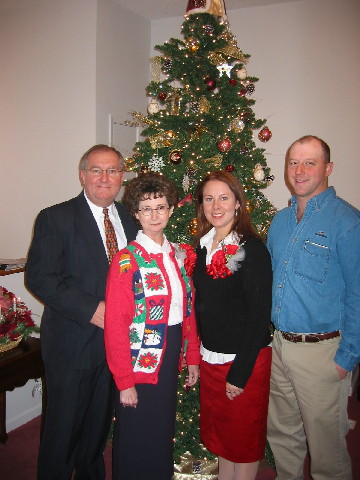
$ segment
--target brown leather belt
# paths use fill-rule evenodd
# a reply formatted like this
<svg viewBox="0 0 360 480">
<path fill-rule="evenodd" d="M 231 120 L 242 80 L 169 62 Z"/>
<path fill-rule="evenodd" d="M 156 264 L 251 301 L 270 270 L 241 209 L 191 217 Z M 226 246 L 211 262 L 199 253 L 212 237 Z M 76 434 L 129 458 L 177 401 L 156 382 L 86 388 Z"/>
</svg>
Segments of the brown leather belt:
<svg viewBox="0 0 360 480">
<path fill-rule="evenodd" d="M 337 331 L 324 333 L 310 334 L 302 334 L 287 332 L 280 331 L 283 338 L 288 341 L 296 343 L 300 342 L 307 343 L 314 343 L 329 339 L 335 338 L 340 336 L 340 332 L 338 329 Z"/>
</svg>

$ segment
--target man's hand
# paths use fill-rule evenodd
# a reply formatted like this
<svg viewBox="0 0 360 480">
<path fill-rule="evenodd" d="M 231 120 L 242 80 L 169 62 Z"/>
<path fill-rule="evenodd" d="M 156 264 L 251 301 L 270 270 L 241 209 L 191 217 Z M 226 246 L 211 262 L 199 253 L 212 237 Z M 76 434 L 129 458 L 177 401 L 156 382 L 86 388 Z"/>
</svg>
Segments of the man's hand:
<svg viewBox="0 0 360 480">
<path fill-rule="evenodd" d="M 340 380 L 342 380 L 346 377 L 349 372 L 341 367 L 337 364 L 335 363 L 336 368 L 338 372 Z"/>
<path fill-rule="evenodd" d="M 105 302 L 103 301 L 101 301 L 98 306 L 90 322 L 91 323 L 99 327 L 100 328 L 104 329 L 104 322 L 105 306 Z"/>
</svg>

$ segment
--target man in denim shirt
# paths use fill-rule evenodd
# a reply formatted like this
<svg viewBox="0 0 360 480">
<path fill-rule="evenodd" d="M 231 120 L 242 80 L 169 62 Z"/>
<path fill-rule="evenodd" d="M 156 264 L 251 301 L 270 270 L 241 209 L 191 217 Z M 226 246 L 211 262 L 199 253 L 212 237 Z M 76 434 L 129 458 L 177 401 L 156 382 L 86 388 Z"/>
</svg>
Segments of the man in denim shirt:
<svg viewBox="0 0 360 480">
<path fill-rule="evenodd" d="M 328 177 L 332 172 L 333 164 L 330 160 L 330 149 L 324 141 L 314 136 L 305 136 L 294 142 L 286 153 L 286 166 L 288 182 L 295 194 L 291 201 L 291 206 L 280 211 L 274 218 L 268 233 L 268 247 L 272 257 L 274 277 L 272 319 L 275 326 L 268 425 L 268 437 L 275 459 L 278 480 L 302 480 L 304 461 L 308 446 L 311 459 L 310 467 L 313 480 L 351 480 L 351 464 L 345 440 L 349 427 L 347 408 L 351 372 L 360 361 L 360 212 L 337 196 L 333 187 L 328 187 Z"/>
</svg>

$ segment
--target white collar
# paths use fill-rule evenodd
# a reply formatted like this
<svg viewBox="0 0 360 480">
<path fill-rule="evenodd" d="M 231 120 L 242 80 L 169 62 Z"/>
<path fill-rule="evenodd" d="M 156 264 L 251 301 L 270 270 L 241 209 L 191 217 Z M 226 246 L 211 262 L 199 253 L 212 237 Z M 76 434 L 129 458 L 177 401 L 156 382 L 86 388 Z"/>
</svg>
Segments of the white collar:
<svg viewBox="0 0 360 480">
<path fill-rule="evenodd" d="M 210 245 L 210 249 L 216 232 L 215 228 L 214 226 L 211 230 L 200 239 L 200 246 L 203 248 L 205 245 L 206 247 Z M 218 244 L 221 245 L 238 244 L 239 242 L 239 238 L 236 232 L 232 231 Z"/>
<path fill-rule="evenodd" d="M 100 216 L 101 215 L 103 215 L 103 210 L 104 208 L 108 208 L 109 214 L 111 214 L 114 216 L 117 211 L 115 206 L 114 202 L 110 205 L 107 207 L 103 207 L 96 205 L 92 202 L 89 199 L 84 190 L 84 194 L 86 201 L 87 201 L 92 212 L 95 213 Z"/>
<path fill-rule="evenodd" d="M 145 234 L 144 234 L 143 230 L 139 230 L 136 237 L 136 242 L 137 242 L 150 254 L 169 253 L 171 252 L 171 248 L 169 243 L 165 235 L 164 236 L 164 240 L 163 245 L 160 245 L 152 240 L 152 239 Z"/>
</svg>

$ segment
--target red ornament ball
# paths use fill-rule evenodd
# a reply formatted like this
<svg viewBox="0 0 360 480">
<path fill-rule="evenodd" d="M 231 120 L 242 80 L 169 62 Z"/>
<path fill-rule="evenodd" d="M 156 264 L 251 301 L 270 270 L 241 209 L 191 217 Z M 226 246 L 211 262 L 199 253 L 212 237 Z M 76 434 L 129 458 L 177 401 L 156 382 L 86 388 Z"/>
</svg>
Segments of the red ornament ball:
<svg viewBox="0 0 360 480">
<path fill-rule="evenodd" d="M 230 173 L 234 171 L 235 168 L 234 165 L 227 165 L 225 169 L 226 171 Z"/>
<path fill-rule="evenodd" d="M 165 101 L 167 97 L 167 93 L 165 92 L 161 92 L 158 94 L 158 98 L 162 101 Z"/>
<path fill-rule="evenodd" d="M 242 88 L 239 93 L 240 96 L 244 97 L 246 94 L 246 89 L 244 88 Z"/>
<path fill-rule="evenodd" d="M 237 84 L 237 83 L 236 79 L 229 79 L 228 82 L 230 84 L 233 86 L 236 86 Z"/>
<path fill-rule="evenodd" d="M 217 146 L 220 151 L 225 153 L 226 152 L 230 150 L 232 145 L 230 140 L 227 138 L 225 138 L 220 141 Z"/>
<path fill-rule="evenodd" d="M 259 131 L 258 138 L 261 140 L 259 141 L 265 142 L 269 141 L 272 136 L 272 132 L 270 130 L 266 125 L 265 128 L 264 126 L 260 132 Z"/>
<path fill-rule="evenodd" d="M 207 88 L 209 91 L 213 91 L 216 87 L 216 83 L 215 80 L 209 77 L 207 77 L 204 81 L 205 85 L 206 83 Z"/>
</svg>

